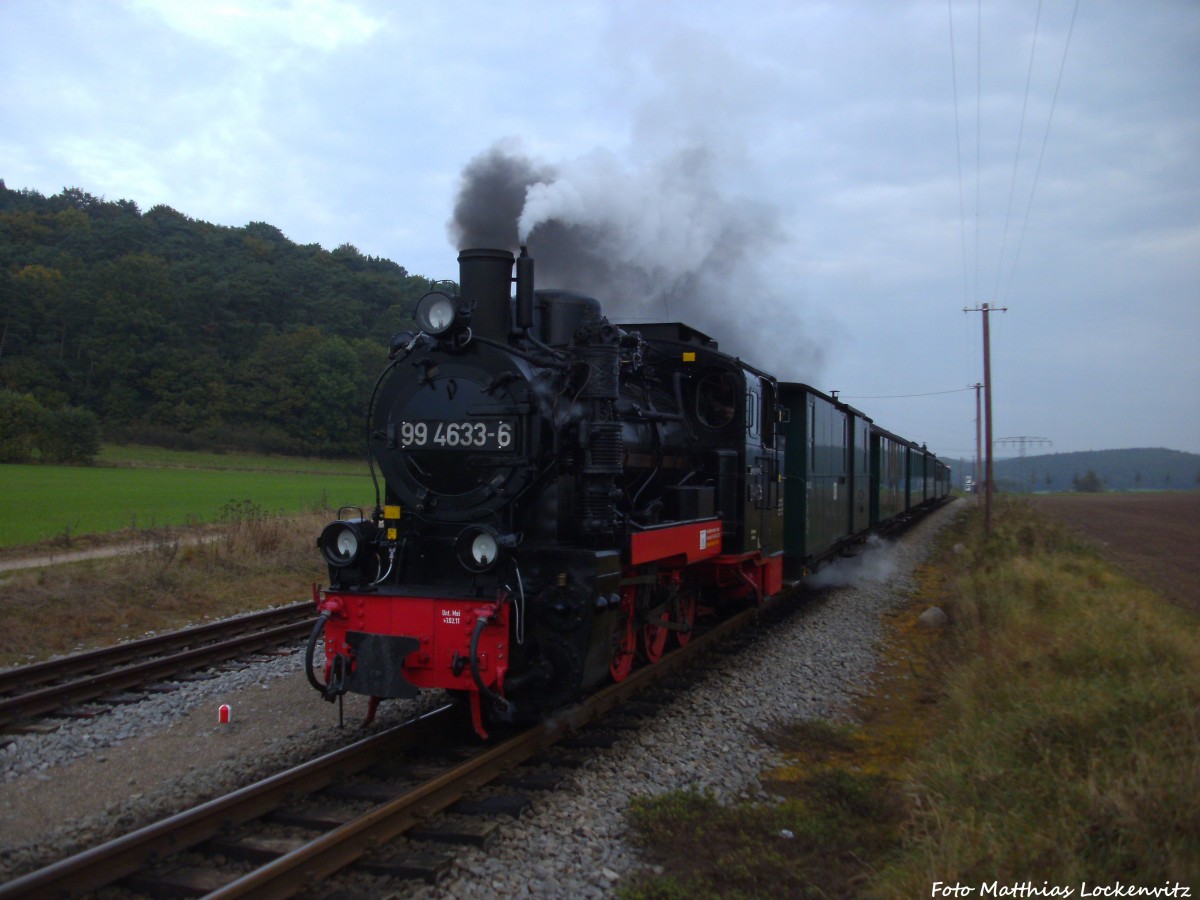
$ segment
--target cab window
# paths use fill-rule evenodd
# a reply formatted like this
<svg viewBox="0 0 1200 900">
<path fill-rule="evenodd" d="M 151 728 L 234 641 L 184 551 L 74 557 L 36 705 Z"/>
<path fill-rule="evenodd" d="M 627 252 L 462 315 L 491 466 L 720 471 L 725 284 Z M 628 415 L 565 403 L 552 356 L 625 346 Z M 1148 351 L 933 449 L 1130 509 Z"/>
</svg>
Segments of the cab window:
<svg viewBox="0 0 1200 900">
<path fill-rule="evenodd" d="M 733 421 L 736 410 L 735 404 L 739 393 L 734 375 L 728 372 L 712 372 L 702 377 L 697 385 L 696 398 L 696 414 L 700 423 L 711 429 L 723 428 Z"/>
</svg>

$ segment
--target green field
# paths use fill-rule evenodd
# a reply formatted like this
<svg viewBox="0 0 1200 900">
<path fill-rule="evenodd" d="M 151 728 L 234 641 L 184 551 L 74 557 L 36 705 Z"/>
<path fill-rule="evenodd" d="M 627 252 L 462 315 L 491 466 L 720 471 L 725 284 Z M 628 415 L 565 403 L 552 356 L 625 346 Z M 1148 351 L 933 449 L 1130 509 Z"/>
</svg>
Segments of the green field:
<svg viewBox="0 0 1200 900">
<path fill-rule="evenodd" d="M 0 465 L 0 548 L 137 528 L 207 523 L 219 520 L 231 504 L 273 514 L 352 505 L 369 509 L 375 498 L 365 463 L 278 457 L 253 457 L 105 446 L 96 467 Z"/>
<path fill-rule="evenodd" d="M 195 468 L 221 470 L 280 472 L 361 476 L 366 474 L 366 460 L 332 460 L 278 456 L 227 454 L 222 453 L 172 450 L 154 447 L 104 444 L 96 460 L 97 465 L 123 467 Z"/>
</svg>

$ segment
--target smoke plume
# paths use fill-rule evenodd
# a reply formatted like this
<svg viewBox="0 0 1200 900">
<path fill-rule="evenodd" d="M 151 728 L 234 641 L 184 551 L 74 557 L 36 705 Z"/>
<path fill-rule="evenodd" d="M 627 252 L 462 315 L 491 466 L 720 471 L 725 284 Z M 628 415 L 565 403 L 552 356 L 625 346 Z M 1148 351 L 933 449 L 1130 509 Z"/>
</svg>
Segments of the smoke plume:
<svg viewBox="0 0 1200 900">
<path fill-rule="evenodd" d="M 704 58 L 715 66 L 720 59 L 719 47 L 706 47 L 698 58 L 692 46 L 682 46 L 660 61 L 665 85 L 663 95 L 644 105 L 634 125 L 631 145 L 622 157 L 602 148 L 577 158 L 550 163 L 530 158 L 512 141 L 495 145 L 467 164 L 450 231 L 458 248 L 493 247 L 515 250 L 524 243 L 536 261 L 537 287 L 575 290 L 597 298 L 613 322 L 683 321 L 717 339 L 721 349 L 767 370 L 783 380 L 814 381 L 821 365 L 820 345 L 800 320 L 800 292 L 770 268 L 770 260 L 785 253 L 787 241 L 780 210 L 760 197 L 739 195 L 731 185 L 753 183 L 742 136 L 753 131 L 743 112 L 745 94 L 724 94 L 735 68 L 731 60 L 715 84 L 710 70 L 699 76 L 691 59 Z"/>
<path fill-rule="evenodd" d="M 501 142 L 470 162 L 465 169 L 451 224 L 452 236 L 458 249 L 479 248 L 516 249 L 519 245 L 517 225 L 526 201 L 526 194 L 530 186 L 555 178 L 555 172 L 551 167 L 538 165 L 518 152 L 509 150 Z"/>
</svg>

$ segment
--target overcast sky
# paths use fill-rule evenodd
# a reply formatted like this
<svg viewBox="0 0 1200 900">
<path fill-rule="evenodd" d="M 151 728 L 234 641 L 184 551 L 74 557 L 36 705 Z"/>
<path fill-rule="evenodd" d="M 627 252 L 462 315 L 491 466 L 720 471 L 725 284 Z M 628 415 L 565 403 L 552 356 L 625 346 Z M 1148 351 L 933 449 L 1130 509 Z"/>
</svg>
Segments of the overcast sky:
<svg viewBox="0 0 1200 900">
<path fill-rule="evenodd" d="M 296 242 L 354 246 L 436 279 L 456 277 L 456 238 L 449 225 L 466 167 L 483 156 L 524 161 L 547 176 L 535 193 L 544 213 L 607 229 L 612 259 L 676 286 L 670 298 L 600 297 L 623 314 L 691 321 L 752 362 L 842 396 L 887 427 L 950 457 L 974 453 L 975 383 L 982 379 L 981 316 L 963 307 L 1007 306 L 991 318 L 995 437 L 1036 436 L 1053 442 L 1028 453 L 1139 447 L 1200 451 L 1200 2 L 1191 0 L 955 0 L 851 2 L 489 2 L 354 0 L 0 0 L 0 179 L 50 195 L 68 186 L 229 226 L 268 221 Z M 714 276 L 687 299 L 695 268 Z M 570 262 L 538 259 L 541 272 Z"/>
</svg>

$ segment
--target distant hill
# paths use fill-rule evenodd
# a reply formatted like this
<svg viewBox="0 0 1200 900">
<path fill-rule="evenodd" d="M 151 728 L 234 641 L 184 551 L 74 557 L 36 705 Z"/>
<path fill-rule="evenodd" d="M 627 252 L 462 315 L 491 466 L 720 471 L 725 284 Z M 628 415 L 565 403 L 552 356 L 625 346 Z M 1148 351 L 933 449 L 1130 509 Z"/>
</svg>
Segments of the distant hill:
<svg viewBox="0 0 1200 900">
<path fill-rule="evenodd" d="M 1084 479 L 1090 471 L 1097 476 L 1104 490 L 1191 490 L 1200 488 L 1200 454 L 1157 448 L 1128 449 L 1050 454 L 995 461 L 993 466 L 997 489 L 1012 492 L 1046 491 L 1054 492 L 1075 490 L 1075 478 Z M 952 461 L 956 483 L 961 487 L 963 474 L 973 474 L 974 459 Z"/>
</svg>

